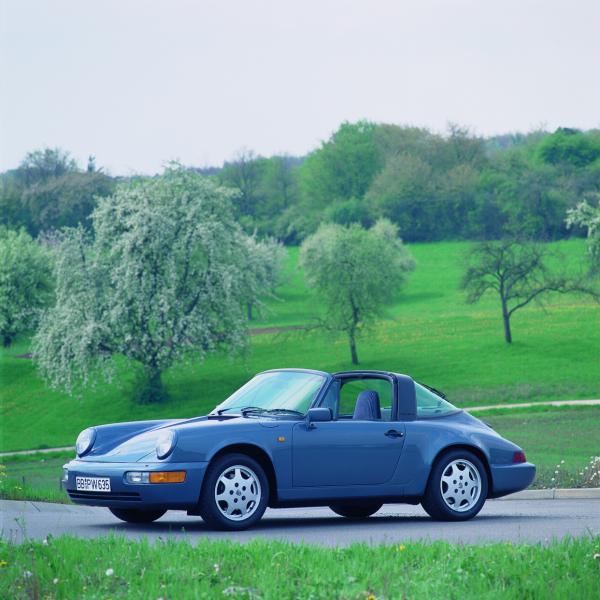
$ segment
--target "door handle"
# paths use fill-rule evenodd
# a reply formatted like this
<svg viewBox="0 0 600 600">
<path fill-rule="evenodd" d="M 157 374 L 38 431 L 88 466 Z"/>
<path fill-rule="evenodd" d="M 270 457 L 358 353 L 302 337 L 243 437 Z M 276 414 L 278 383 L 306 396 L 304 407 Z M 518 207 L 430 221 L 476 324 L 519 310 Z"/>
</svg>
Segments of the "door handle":
<svg viewBox="0 0 600 600">
<path fill-rule="evenodd" d="M 391 430 L 389 430 L 383 434 L 391 438 L 399 438 L 403 437 L 404 433 L 393 429 Z"/>
</svg>

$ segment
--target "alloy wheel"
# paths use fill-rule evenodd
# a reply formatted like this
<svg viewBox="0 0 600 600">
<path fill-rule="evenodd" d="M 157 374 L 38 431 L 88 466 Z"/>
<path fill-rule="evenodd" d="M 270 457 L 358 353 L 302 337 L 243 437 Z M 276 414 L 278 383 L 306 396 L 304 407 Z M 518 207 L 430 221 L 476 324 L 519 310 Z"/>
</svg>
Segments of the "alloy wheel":
<svg viewBox="0 0 600 600">
<path fill-rule="evenodd" d="M 443 500 L 450 509 L 457 512 L 464 512 L 470 510 L 478 501 L 480 497 L 482 488 L 481 477 L 479 471 L 475 465 L 466 459 L 457 459 L 450 462 L 443 471 L 440 481 L 440 489 Z"/>
<path fill-rule="evenodd" d="M 215 487 L 215 502 L 220 512 L 225 518 L 235 521 L 243 521 L 251 517 L 259 505 L 262 491 L 259 479 L 252 469 L 242 465 L 233 465 L 225 469 L 218 478 Z"/>
</svg>

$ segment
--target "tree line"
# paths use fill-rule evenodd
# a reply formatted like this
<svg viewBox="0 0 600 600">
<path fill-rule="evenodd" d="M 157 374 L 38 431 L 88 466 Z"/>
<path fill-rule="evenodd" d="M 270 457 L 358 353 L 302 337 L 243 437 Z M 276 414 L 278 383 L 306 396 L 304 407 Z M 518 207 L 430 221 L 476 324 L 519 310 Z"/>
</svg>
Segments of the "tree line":
<svg viewBox="0 0 600 600">
<path fill-rule="evenodd" d="M 280 157 L 262 158 L 244 151 L 215 175 L 221 183 L 242 192 L 237 212 L 247 228 L 274 236 L 288 244 L 297 244 L 314 232 L 322 221 L 345 225 L 355 222 L 370 228 L 379 218 L 387 218 L 397 226 L 403 239 L 409 242 L 433 241 L 445 239 L 497 239 L 513 230 L 534 239 L 551 240 L 582 233 L 578 228 L 568 230 L 564 214 L 583 200 L 600 193 L 600 130 L 580 131 L 563 127 L 552 133 L 539 131 L 524 135 L 480 137 L 457 125 L 450 125 L 446 135 L 434 134 L 426 129 L 365 122 L 345 123 L 315 150 L 303 158 Z"/>
<path fill-rule="evenodd" d="M 358 223 L 369 229 L 378 219 L 387 218 L 395 225 L 406 242 L 452 239 L 497 239 L 512 231 L 536 240 L 551 240 L 585 232 L 575 219 L 569 230 L 564 215 L 584 200 L 594 204 L 600 191 L 600 131 L 560 128 L 552 133 L 540 131 L 483 138 L 453 123 L 443 136 L 422 128 L 364 122 L 344 123 L 316 149 L 304 157 L 282 156 L 263 157 L 244 149 L 221 167 L 189 168 L 237 192 L 232 205 L 237 220 L 248 233 L 274 237 L 286 244 L 299 244 L 324 222 L 342 225 Z M 98 198 L 109 196 L 124 178 L 108 176 L 91 156 L 85 169 L 78 166 L 68 153 L 56 148 L 30 152 L 18 167 L 0 175 L 0 223 L 13 228 L 23 227 L 34 237 L 41 232 L 79 224 L 87 229 Z"/>
</svg>

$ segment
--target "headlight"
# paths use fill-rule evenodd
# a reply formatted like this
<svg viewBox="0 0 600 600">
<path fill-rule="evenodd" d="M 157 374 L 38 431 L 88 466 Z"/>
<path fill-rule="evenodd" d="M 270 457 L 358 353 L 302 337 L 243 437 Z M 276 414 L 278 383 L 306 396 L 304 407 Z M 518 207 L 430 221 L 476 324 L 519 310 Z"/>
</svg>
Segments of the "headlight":
<svg viewBox="0 0 600 600">
<path fill-rule="evenodd" d="M 76 451 L 77 455 L 81 457 L 90 451 L 95 441 L 96 435 L 96 430 L 93 428 L 87 428 L 80 433 L 77 439 L 76 444 Z"/>
<path fill-rule="evenodd" d="M 156 443 L 156 453 L 158 458 L 161 459 L 165 458 L 171 453 L 175 446 L 176 440 L 176 436 L 175 431 L 171 430 L 164 430 L 159 436 Z"/>
</svg>

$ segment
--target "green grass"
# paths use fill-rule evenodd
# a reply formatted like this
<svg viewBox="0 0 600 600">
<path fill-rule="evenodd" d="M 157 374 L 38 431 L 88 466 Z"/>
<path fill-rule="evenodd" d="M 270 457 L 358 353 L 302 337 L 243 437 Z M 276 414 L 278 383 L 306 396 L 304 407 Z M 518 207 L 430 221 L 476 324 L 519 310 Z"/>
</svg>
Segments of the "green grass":
<svg viewBox="0 0 600 600">
<path fill-rule="evenodd" d="M 74 457 L 74 451 L 69 452 L 43 453 L 0 458 L 0 498 L 19 500 L 23 499 L 32 500 L 58 502 L 68 502 L 68 498 L 60 486 L 60 481 L 62 474 L 62 466 Z"/>
<path fill-rule="evenodd" d="M 48 540 L 47 544 L 28 542 L 15 546 L 0 541 L 0 598 L 179 598 L 314 599 L 353 599 L 368 600 L 397 598 L 458 599 L 498 598 L 503 600 L 533 598 L 597 598 L 600 581 L 600 543 L 599 538 L 554 542 L 545 546 L 500 544 L 461 546 L 440 542 L 430 544 L 414 543 L 374 547 L 355 545 L 339 550 L 276 542 L 254 541 L 244 545 L 231 542 L 201 540 L 194 546 L 186 542 L 136 542 L 113 537 L 87 540 L 62 537 Z"/>
<path fill-rule="evenodd" d="M 398 302 L 388 310 L 385 318 L 358 342 L 362 368 L 386 369 L 407 373 L 448 393 L 450 400 L 461 406 L 533 400 L 589 398 L 600 397 L 600 306 L 588 300 L 572 297 L 550 297 L 547 310 L 534 306 L 518 311 L 513 320 L 514 345 L 504 344 L 497 297 L 489 296 L 476 306 L 467 306 L 458 287 L 467 243 L 436 243 L 410 246 L 418 265 Z M 74 397 L 47 388 L 35 372 L 34 361 L 16 357 L 29 351 L 26 338 L 8 350 L 0 349 L 0 451 L 72 445 L 79 430 L 93 424 L 164 417 L 189 417 L 207 412 L 255 373 L 268 368 L 297 366 L 335 371 L 351 368 L 346 339 L 325 334 L 290 332 L 252 336 L 249 354 L 235 359 L 216 355 L 202 364 L 191 362 L 174 366 L 164 377 L 172 401 L 165 405 L 136 406 L 130 401 L 135 383 L 134 372 L 121 368 L 114 383 L 98 385 Z M 279 291 L 279 300 L 269 300 L 260 319 L 252 323 L 252 327 L 276 327 L 307 324 L 319 310 L 318 303 L 305 289 L 301 272 L 297 268 L 297 249 L 289 249 L 288 278 Z M 584 253 L 584 241 L 575 240 L 558 244 L 573 265 Z"/>
</svg>

